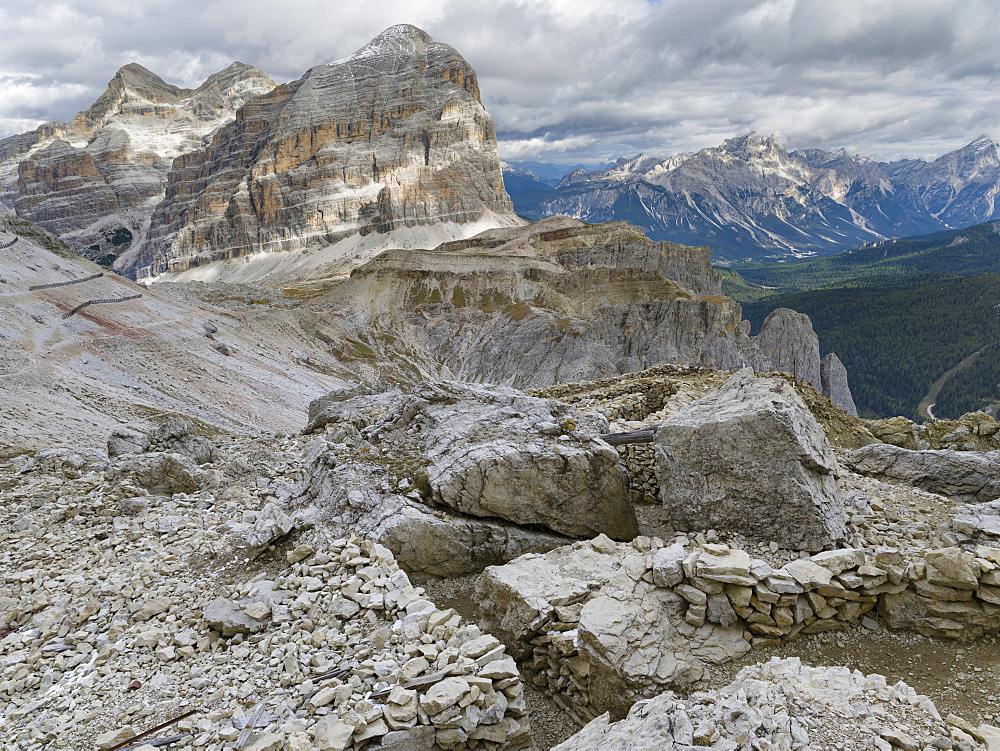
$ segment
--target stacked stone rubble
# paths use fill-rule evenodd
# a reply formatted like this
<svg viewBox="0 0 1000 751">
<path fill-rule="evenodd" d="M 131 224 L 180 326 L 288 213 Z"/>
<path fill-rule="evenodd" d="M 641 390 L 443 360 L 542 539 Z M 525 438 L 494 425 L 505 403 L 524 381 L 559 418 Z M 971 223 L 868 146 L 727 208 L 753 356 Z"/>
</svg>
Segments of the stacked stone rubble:
<svg viewBox="0 0 1000 751">
<path fill-rule="evenodd" d="M 488 627 L 525 659 L 531 682 L 549 691 L 578 721 L 589 721 L 605 711 L 622 711 L 631 702 L 698 680 L 705 664 L 725 662 L 741 653 L 741 647 L 721 638 L 734 632 L 742 634 L 743 650 L 775 644 L 797 635 L 845 629 L 876 610 L 888 628 L 914 630 L 928 636 L 964 638 L 1000 631 L 1000 548 L 977 547 L 975 551 L 948 548 L 905 555 L 896 549 L 882 548 L 872 551 L 852 548 L 827 551 L 775 568 L 740 549 L 721 544 L 664 544 L 659 539 L 638 538 L 631 543 L 609 546 L 599 539 L 571 546 L 577 556 L 591 555 L 584 545 L 607 550 L 606 575 L 599 566 L 589 566 L 592 576 L 573 571 L 554 588 L 549 582 L 533 592 L 529 576 L 517 571 L 525 559 L 549 557 L 554 566 L 559 550 L 542 556 L 527 556 L 506 566 L 487 569 L 478 594 L 486 604 Z M 671 664 L 683 667 L 667 674 L 663 669 L 664 649 L 647 653 L 654 661 L 646 666 L 638 660 L 654 633 L 630 633 L 638 621 L 623 619 L 603 633 L 595 632 L 588 605 L 622 591 L 645 606 L 652 592 L 662 602 L 680 602 L 680 607 L 662 611 L 678 620 L 672 626 L 691 643 L 710 644 L 708 633 L 717 638 L 712 650 L 668 654 Z M 600 687 L 610 681 L 619 681 L 629 701 L 618 702 Z M 504 603 L 513 603 L 531 616 L 531 620 L 515 623 Z M 615 656 L 611 646 L 621 639 L 634 646 L 625 660 Z M 520 577 L 526 581 L 523 601 L 511 596 L 510 584 Z"/>
<path fill-rule="evenodd" d="M 521 678 L 503 644 L 448 609 L 438 609 L 409 579 L 387 548 L 353 535 L 331 540 L 317 549 L 288 538 L 298 532 L 274 501 L 301 472 L 302 441 L 288 441 L 281 454 L 258 448 L 262 476 L 233 482 L 221 499 L 206 490 L 153 497 L 134 487 L 107 483 L 107 458 L 64 455 L 23 462 L 21 474 L 0 464 L 0 469 L 0 662 L 0 746 L 36 751 L 56 745 L 69 749 L 107 748 L 188 709 L 200 710 L 175 726 L 192 747 L 220 751 L 231 748 L 257 706 L 262 711 L 246 748 L 321 749 L 342 751 L 372 747 L 419 749 L 523 749 L 531 745 Z"/>
</svg>

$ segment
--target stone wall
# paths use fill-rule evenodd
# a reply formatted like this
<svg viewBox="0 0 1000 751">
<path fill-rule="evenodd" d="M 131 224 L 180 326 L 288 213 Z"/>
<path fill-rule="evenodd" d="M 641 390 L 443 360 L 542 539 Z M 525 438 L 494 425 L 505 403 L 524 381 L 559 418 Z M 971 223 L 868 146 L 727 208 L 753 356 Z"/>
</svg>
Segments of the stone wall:
<svg viewBox="0 0 1000 751">
<path fill-rule="evenodd" d="M 717 544 L 664 546 L 659 539 L 641 537 L 628 544 L 613 545 L 601 538 L 540 556 L 526 556 L 503 567 L 487 569 L 477 594 L 491 623 L 483 624 L 523 660 L 531 682 L 548 690 L 579 722 L 587 722 L 606 711 L 624 713 L 632 702 L 699 680 L 706 665 L 729 661 L 753 647 L 767 646 L 800 634 L 846 629 L 876 609 L 887 628 L 913 630 L 931 636 L 962 639 L 1000 631 L 1000 548 L 977 547 L 974 553 L 948 548 L 907 555 L 895 549 L 840 549 L 794 560 L 776 568 L 738 548 Z M 558 572 L 545 581 L 532 580 L 538 558 Z M 669 617 L 674 629 L 664 639 L 662 618 Z M 662 604 L 661 614 L 650 616 L 650 603 Z M 616 612 L 610 619 L 606 614 L 610 602 Z M 514 608 L 521 608 L 528 616 L 514 616 Z M 576 567 L 567 556 L 586 562 Z"/>
<path fill-rule="evenodd" d="M 721 384 L 732 374 L 728 371 L 709 370 L 696 366 L 660 365 L 640 372 L 586 382 L 568 383 L 545 388 L 528 390 L 531 395 L 553 398 L 572 404 L 582 411 L 593 410 L 605 416 L 611 424 L 611 431 L 626 431 L 661 422 L 670 414 L 686 406 Z M 810 385 L 783 374 L 775 374 L 783 377 L 790 383 L 809 408 L 833 446 L 853 449 L 877 440 L 868 432 L 865 422 L 840 410 Z M 633 503 L 660 504 L 662 500 L 655 474 L 652 446 L 648 443 L 616 447 L 630 474 L 630 486 Z"/>
</svg>

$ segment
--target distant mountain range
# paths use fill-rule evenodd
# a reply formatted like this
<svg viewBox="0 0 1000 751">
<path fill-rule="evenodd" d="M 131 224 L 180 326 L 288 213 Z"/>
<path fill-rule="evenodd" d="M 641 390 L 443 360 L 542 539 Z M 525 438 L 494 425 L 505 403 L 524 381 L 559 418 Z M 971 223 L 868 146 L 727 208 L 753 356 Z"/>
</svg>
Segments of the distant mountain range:
<svg viewBox="0 0 1000 751">
<path fill-rule="evenodd" d="M 1000 188 L 1000 157 L 997 144 L 984 136 L 931 162 L 910 159 L 885 163 L 860 155 L 811 149 L 789 152 L 773 138 L 751 134 L 726 140 L 721 146 L 665 159 L 643 155 L 620 159 L 607 169 L 571 171 L 553 188 L 540 178 L 532 184 L 529 171 L 522 167 L 509 172 L 513 185 L 509 187 L 516 211 L 531 220 L 562 213 L 589 222 L 625 220 L 643 228 L 651 238 L 711 247 L 714 260 L 747 260 L 828 254 L 870 242 L 967 226 L 1000 217 L 997 199 Z"/>
</svg>

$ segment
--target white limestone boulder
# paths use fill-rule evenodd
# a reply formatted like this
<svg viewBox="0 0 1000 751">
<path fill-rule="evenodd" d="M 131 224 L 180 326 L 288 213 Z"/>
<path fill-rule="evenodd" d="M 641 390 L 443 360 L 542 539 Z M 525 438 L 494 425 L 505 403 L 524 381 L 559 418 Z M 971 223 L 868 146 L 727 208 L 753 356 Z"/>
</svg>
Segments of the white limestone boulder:
<svg viewBox="0 0 1000 751">
<path fill-rule="evenodd" d="M 670 415 L 657 431 L 654 446 L 657 477 L 663 498 L 665 523 L 678 530 L 693 531 L 712 529 L 739 532 L 750 539 L 762 542 L 776 541 L 782 547 L 812 551 L 832 547 L 846 535 L 843 496 L 837 482 L 840 469 L 829 442 L 804 402 L 783 379 L 759 377 L 746 368 L 694 403 Z"/>
</svg>

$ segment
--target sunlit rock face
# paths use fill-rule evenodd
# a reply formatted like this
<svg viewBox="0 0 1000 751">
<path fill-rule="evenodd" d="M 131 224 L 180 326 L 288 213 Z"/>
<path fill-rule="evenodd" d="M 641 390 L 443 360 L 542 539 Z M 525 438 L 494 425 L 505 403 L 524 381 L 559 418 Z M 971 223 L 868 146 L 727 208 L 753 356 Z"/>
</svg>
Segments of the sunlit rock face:
<svg viewBox="0 0 1000 751">
<path fill-rule="evenodd" d="M 388 29 L 350 57 L 310 69 L 300 80 L 278 87 L 240 109 L 234 122 L 220 130 L 206 148 L 179 157 L 169 174 L 165 199 L 154 212 L 148 238 L 119 264 L 130 275 L 142 277 L 248 254 L 328 245 L 352 234 L 384 233 L 404 227 L 442 222 L 470 222 L 494 215 L 513 220 L 513 208 L 503 186 L 493 121 L 481 103 L 476 73 L 456 50 L 405 24 Z"/>
<path fill-rule="evenodd" d="M 69 122 L 49 122 L 31 132 L 0 140 L 0 205 L 60 236 L 67 244 L 91 258 L 110 263 L 144 233 L 155 205 L 163 198 L 168 171 L 175 157 L 202 148 L 205 139 L 235 117 L 236 110 L 253 97 L 270 91 L 276 85 L 265 73 L 253 67 L 238 62 L 209 78 L 195 90 L 172 86 L 134 62 L 121 68 L 95 103 Z"/>
</svg>

